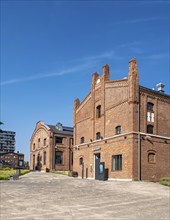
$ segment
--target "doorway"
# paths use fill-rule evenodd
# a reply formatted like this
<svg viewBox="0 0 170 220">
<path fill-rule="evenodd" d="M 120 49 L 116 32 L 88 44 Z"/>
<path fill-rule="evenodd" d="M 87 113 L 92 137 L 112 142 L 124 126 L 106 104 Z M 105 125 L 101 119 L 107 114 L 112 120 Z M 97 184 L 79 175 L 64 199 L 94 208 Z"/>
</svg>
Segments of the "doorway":
<svg viewBox="0 0 170 220">
<path fill-rule="evenodd" d="M 95 167 L 94 165 L 95 169 L 94 174 L 95 175 L 95 179 L 98 180 L 99 180 L 100 170 L 100 153 L 96 153 L 98 154 L 94 154 L 94 159 Z"/>
</svg>

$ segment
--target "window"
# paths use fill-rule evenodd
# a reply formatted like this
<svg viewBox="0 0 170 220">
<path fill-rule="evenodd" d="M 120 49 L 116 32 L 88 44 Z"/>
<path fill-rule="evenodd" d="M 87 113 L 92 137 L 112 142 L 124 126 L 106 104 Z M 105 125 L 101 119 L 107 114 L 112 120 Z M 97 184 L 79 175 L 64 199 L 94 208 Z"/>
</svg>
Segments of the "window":
<svg viewBox="0 0 170 220">
<path fill-rule="evenodd" d="M 35 142 L 33 145 L 33 150 L 35 150 Z"/>
<path fill-rule="evenodd" d="M 40 147 L 40 138 L 38 138 L 38 147 Z"/>
<path fill-rule="evenodd" d="M 44 151 L 44 165 L 46 165 L 46 151 Z"/>
<path fill-rule="evenodd" d="M 23 161 L 21 160 L 19 160 L 19 167 L 22 167 L 23 165 Z"/>
<path fill-rule="evenodd" d="M 153 108 L 154 104 L 150 102 L 148 102 L 147 105 L 147 109 L 153 111 Z"/>
<path fill-rule="evenodd" d="M 96 135 L 96 140 L 98 140 L 102 137 L 101 136 L 100 132 L 97 132 Z"/>
<path fill-rule="evenodd" d="M 100 118 L 101 116 L 101 105 L 98 105 L 96 108 L 96 118 Z"/>
<path fill-rule="evenodd" d="M 55 141 L 56 144 L 61 143 L 63 142 L 63 138 L 61 137 L 57 137 L 56 136 Z"/>
<path fill-rule="evenodd" d="M 80 142 L 81 144 L 84 143 L 84 137 L 81 137 Z"/>
<path fill-rule="evenodd" d="M 113 171 L 118 170 L 122 170 L 122 155 L 114 155 L 112 158 L 112 169 Z"/>
<path fill-rule="evenodd" d="M 153 128 L 155 128 L 151 125 L 147 125 L 147 133 L 152 134 L 153 134 Z"/>
<path fill-rule="evenodd" d="M 69 146 L 72 147 L 73 145 L 73 138 L 70 138 L 69 141 Z"/>
<path fill-rule="evenodd" d="M 82 156 L 79 160 L 79 164 L 82 165 L 83 163 L 83 158 Z"/>
<path fill-rule="evenodd" d="M 148 163 L 155 163 L 156 162 L 155 153 L 153 152 L 149 152 L 148 155 Z"/>
<path fill-rule="evenodd" d="M 154 113 L 150 112 L 147 112 L 147 121 L 150 122 L 154 122 Z"/>
<path fill-rule="evenodd" d="M 46 146 L 46 137 L 44 140 L 44 146 Z"/>
<path fill-rule="evenodd" d="M 115 129 L 117 135 L 120 134 L 121 134 L 121 126 L 117 126 Z"/>
<path fill-rule="evenodd" d="M 59 151 L 56 151 L 55 154 L 55 164 L 63 164 L 63 152 Z"/>
</svg>

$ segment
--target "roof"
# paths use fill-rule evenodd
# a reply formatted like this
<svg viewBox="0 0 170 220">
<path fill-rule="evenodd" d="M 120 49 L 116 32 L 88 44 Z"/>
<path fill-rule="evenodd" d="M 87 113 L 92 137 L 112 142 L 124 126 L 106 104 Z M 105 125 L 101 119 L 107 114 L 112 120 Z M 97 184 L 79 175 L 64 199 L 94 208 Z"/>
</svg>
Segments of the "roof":
<svg viewBox="0 0 170 220">
<path fill-rule="evenodd" d="M 169 98 L 170 98 L 170 95 L 157 91 L 156 91 L 152 89 L 146 88 L 148 87 L 139 86 L 141 90 L 142 89 L 143 89 L 154 94 L 163 96 Z"/>
<path fill-rule="evenodd" d="M 53 133 L 57 134 L 66 135 L 73 136 L 73 127 L 62 126 L 62 129 L 61 130 L 57 129 L 58 128 L 54 125 L 47 125 L 52 131 Z"/>
<path fill-rule="evenodd" d="M 8 152 L 0 152 L 0 156 L 7 154 L 12 154 L 20 156 L 24 156 L 24 154 L 22 153 Z"/>
</svg>

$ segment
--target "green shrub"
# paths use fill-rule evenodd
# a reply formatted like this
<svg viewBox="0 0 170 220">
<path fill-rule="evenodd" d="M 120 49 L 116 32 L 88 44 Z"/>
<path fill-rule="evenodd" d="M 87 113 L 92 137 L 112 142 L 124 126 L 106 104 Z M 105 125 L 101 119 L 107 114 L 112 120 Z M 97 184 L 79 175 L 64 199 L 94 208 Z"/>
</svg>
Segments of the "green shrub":
<svg viewBox="0 0 170 220">
<path fill-rule="evenodd" d="M 14 170 L 12 168 L 8 167 L 5 167 L 0 169 L 4 170 Z"/>
<path fill-rule="evenodd" d="M 1 175 L 0 176 L 0 180 L 8 180 L 9 178 L 9 176 L 3 175 L 5 176 Z"/>
<path fill-rule="evenodd" d="M 9 176 L 16 174 L 16 170 L 9 168 L 11 169 L 7 168 L 9 169 L 4 168 L 0 170 L 0 180 L 7 180 L 11 177 Z M 30 172 L 30 170 L 22 169 L 20 171 L 20 175 L 23 175 Z"/>
<path fill-rule="evenodd" d="M 4 168 L 0 170 L 0 180 L 8 180 L 10 176 L 16 173 L 16 170 L 12 169 L 8 169 Z"/>
</svg>

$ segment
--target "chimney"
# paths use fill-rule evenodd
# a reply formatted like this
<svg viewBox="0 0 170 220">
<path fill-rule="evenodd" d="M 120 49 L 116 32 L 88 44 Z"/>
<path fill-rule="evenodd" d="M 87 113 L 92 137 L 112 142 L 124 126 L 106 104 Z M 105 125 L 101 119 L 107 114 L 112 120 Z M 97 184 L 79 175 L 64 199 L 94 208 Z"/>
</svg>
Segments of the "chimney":
<svg viewBox="0 0 170 220">
<path fill-rule="evenodd" d="M 110 70 L 109 65 L 107 64 L 103 66 L 102 69 L 102 79 L 103 77 L 104 81 L 108 81 L 110 77 L 110 72 L 109 74 Z"/>
<path fill-rule="evenodd" d="M 158 92 L 163 93 L 164 93 L 163 87 L 164 89 L 165 85 L 162 83 L 159 83 L 156 85 L 158 89 Z"/>
</svg>

